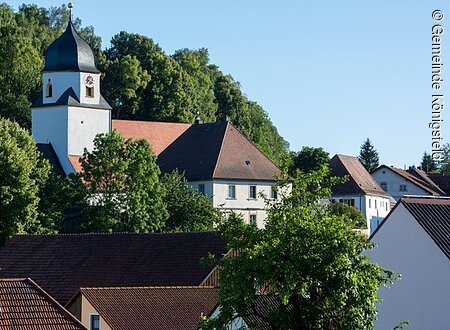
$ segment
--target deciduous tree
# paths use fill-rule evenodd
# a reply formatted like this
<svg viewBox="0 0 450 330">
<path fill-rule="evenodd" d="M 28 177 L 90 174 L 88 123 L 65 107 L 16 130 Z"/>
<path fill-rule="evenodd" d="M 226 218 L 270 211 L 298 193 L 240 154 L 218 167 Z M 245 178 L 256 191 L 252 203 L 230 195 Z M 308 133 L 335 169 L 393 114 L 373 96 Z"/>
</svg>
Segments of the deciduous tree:
<svg viewBox="0 0 450 330">
<path fill-rule="evenodd" d="M 94 149 L 91 153 L 86 149 L 81 160 L 82 170 L 80 176 L 88 191 L 89 202 L 82 228 L 85 231 L 118 232 L 153 232 L 161 230 L 168 215 L 163 202 L 163 188 L 159 180 L 160 170 L 156 163 L 156 158 L 147 142 L 143 140 L 126 140 L 116 132 L 101 134 L 94 139 Z"/>
<path fill-rule="evenodd" d="M 36 234 L 47 232 L 45 227 L 40 222 L 38 218 L 38 213 L 39 195 L 40 191 L 45 184 L 50 172 L 50 164 L 45 160 L 41 156 L 37 150 L 34 142 L 29 134 L 16 123 L 4 119 L 0 119 L 0 245 L 4 244 L 7 239 L 16 234 L 32 233 Z"/>
<path fill-rule="evenodd" d="M 214 208 L 207 197 L 198 191 L 192 188 L 181 173 L 175 171 L 168 174 L 164 174 L 162 178 L 162 182 L 166 192 L 164 200 L 169 216 L 165 224 L 164 231 L 179 231 L 183 232 L 196 231 L 212 231 L 215 223 L 217 223 L 220 216 L 219 211 Z"/>
<path fill-rule="evenodd" d="M 318 170 L 323 166 L 328 166 L 330 160 L 329 153 L 319 146 L 319 148 L 304 146 L 301 151 L 297 152 L 291 152 L 292 162 L 290 172 L 293 175 L 297 169 L 298 169 L 305 173 L 309 173 L 313 171 Z"/>
<path fill-rule="evenodd" d="M 219 264 L 221 268 L 220 280 L 221 288 L 219 301 L 220 313 L 218 318 L 202 324 L 202 328 L 221 327 L 237 316 L 252 315 L 261 318 L 271 329 L 372 329 L 377 310 L 375 305 L 379 300 L 377 295 L 379 288 L 393 281 L 395 277 L 393 273 L 371 262 L 362 252 L 373 247 L 366 237 L 353 230 L 353 224 L 346 217 L 332 214 L 327 206 L 317 202 L 331 194 L 330 186 L 337 181 L 333 179 L 326 179 L 326 171 L 322 171 L 299 175 L 294 182 L 292 194 L 285 197 L 269 210 L 264 229 L 259 229 L 255 226 L 246 224 L 239 218 L 233 217 L 227 222 L 218 227 L 228 242 L 228 247 L 237 251 L 237 257 L 222 258 Z M 254 305 L 261 293 L 265 294 L 276 302 L 265 307 L 269 312 L 265 315 Z"/>
</svg>

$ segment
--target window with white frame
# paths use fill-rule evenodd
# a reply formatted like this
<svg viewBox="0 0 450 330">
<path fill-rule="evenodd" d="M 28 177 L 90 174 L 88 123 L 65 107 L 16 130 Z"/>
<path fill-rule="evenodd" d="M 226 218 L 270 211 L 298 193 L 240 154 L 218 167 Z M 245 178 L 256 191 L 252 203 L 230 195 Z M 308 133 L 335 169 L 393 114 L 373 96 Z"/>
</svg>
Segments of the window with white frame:
<svg viewBox="0 0 450 330">
<path fill-rule="evenodd" d="M 256 185 L 250 185 L 249 188 L 249 198 L 252 199 L 256 199 L 257 195 L 257 192 Z"/>
<path fill-rule="evenodd" d="M 98 314 L 90 314 L 90 318 L 89 325 L 90 323 L 89 330 L 100 330 L 100 319 Z"/>
<path fill-rule="evenodd" d="M 401 191 L 406 192 L 407 190 L 407 185 L 405 184 L 400 184 L 399 187 L 399 191 Z"/>
<path fill-rule="evenodd" d="M 236 186 L 234 185 L 228 185 L 228 198 L 231 199 L 236 199 Z"/>
<path fill-rule="evenodd" d="M 371 199 L 369 197 L 368 201 L 369 203 L 369 208 L 371 208 Z"/>
<path fill-rule="evenodd" d="M 257 220 L 257 215 L 255 214 L 250 214 L 249 218 L 250 224 L 256 224 Z"/>
</svg>

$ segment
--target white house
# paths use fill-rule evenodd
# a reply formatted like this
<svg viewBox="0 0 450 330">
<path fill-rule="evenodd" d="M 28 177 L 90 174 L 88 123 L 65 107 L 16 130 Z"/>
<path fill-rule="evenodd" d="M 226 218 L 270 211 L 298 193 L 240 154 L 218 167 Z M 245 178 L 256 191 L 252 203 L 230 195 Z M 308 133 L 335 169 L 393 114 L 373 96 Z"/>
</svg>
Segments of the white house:
<svg viewBox="0 0 450 330">
<path fill-rule="evenodd" d="M 402 197 L 406 195 L 429 196 L 441 196 L 446 194 L 420 170 L 415 168 L 410 169 L 409 172 L 392 166 L 380 165 L 372 174 L 372 175 L 376 182 L 380 185 L 382 189 L 388 193 L 397 201 Z"/>
<path fill-rule="evenodd" d="M 376 244 L 376 248 L 367 252 L 374 262 L 385 268 L 395 271 L 401 275 L 401 280 L 397 281 L 389 288 L 382 288 L 379 293 L 382 303 L 378 306 L 379 312 L 375 325 L 376 330 L 391 329 L 401 321 L 409 320 L 410 324 L 406 329 L 449 329 L 450 315 L 448 309 L 450 302 L 450 198 L 440 197 L 403 197 L 388 216 L 372 235 L 371 239 Z"/>
<path fill-rule="evenodd" d="M 81 168 L 79 160 L 86 147 L 90 152 L 93 148 L 93 140 L 97 134 L 109 132 L 114 129 L 126 138 L 146 139 L 158 156 L 158 164 L 163 172 L 170 172 L 176 169 L 183 173 L 192 186 L 211 198 L 213 205 L 221 210 L 241 213 L 248 222 L 256 223 L 261 227 L 266 216 L 266 204 L 262 194 L 271 199 L 277 199 L 276 176 L 280 174 L 279 168 L 229 122 L 205 123 L 198 121 L 194 124 L 111 120 L 111 108 L 101 95 L 100 73 L 96 67 L 93 53 L 89 46 L 78 34 L 70 20 L 67 28 L 62 35 L 51 44 L 46 53 L 46 62 L 42 76 L 43 84 L 42 93 L 32 107 L 32 133 L 39 149 L 53 163 L 55 168 L 66 174 L 80 172 Z"/>
<path fill-rule="evenodd" d="M 328 199 L 332 202 L 344 203 L 355 207 L 361 211 L 367 221 L 367 227 L 370 234 L 374 230 L 383 219 L 390 212 L 390 197 L 378 184 L 367 171 L 356 157 L 343 155 L 335 155 L 330 162 L 331 175 L 338 177 L 348 177 L 347 181 L 332 187 L 332 196 Z"/>
</svg>

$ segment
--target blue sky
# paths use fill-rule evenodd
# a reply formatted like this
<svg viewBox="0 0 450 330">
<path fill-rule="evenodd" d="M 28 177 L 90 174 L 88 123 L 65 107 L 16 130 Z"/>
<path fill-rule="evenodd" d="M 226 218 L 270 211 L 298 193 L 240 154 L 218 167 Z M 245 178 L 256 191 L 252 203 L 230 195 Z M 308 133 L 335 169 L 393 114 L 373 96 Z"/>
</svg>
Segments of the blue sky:
<svg viewBox="0 0 450 330">
<path fill-rule="evenodd" d="M 450 142 L 450 70 L 450 1 L 398 1 L 387 0 L 369 1 L 229 0 L 225 1 L 209 0 L 121 1 L 75 1 L 74 15 L 82 19 L 83 25 L 93 25 L 96 33 L 103 38 L 103 46 L 107 47 L 112 36 L 122 30 L 150 36 L 169 54 L 180 48 L 209 48 L 210 60 L 241 83 L 243 90 L 250 99 L 256 101 L 266 109 L 280 133 L 290 144 L 292 150 L 300 150 L 302 146 L 321 146 L 331 154 L 357 155 L 364 139 L 370 137 L 379 153 L 381 163 L 399 166 L 419 164 L 423 151 L 431 151 L 431 132 L 428 127 L 431 117 L 431 48 L 432 26 L 437 23 L 430 18 L 434 9 L 441 9 L 446 17 L 439 23 L 444 27 L 442 57 L 445 64 L 442 75 L 444 79 L 443 87 L 444 103 L 442 134 L 445 142 Z M 60 6 L 62 1 L 45 0 L 32 2 L 40 6 Z M 16 9 L 24 1 L 6 1 Z"/>
</svg>

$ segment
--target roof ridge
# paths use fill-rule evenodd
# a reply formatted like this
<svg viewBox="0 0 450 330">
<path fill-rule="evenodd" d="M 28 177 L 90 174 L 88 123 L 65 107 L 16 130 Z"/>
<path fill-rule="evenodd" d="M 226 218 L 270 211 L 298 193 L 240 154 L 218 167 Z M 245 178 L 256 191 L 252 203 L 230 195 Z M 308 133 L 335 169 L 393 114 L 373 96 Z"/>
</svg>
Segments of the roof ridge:
<svg viewBox="0 0 450 330">
<path fill-rule="evenodd" d="M 189 286 L 129 286 L 107 287 L 80 287 L 79 291 L 88 290 L 122 290 L 143 289 L 218 289 L 217 287 L 211 286 L 196 286 L 193 285 Z"/>
</svg>

